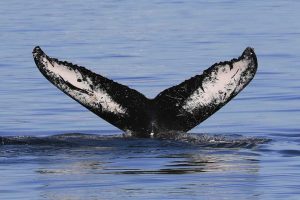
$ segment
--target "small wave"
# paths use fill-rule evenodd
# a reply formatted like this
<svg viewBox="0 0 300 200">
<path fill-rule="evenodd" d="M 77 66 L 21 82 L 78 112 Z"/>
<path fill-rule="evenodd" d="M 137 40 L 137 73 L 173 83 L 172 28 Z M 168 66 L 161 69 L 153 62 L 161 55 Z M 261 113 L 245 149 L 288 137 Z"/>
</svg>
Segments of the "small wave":
<svg viewBox="0 0 300 200">
<path fill-rule="evenodd" d="M 113 135 L 105 136 L 93 134 L 71 133 L 66 134 L 62 134 L 44 137 L 22 136 L 14 136 L 0 137 L 0 145 L 18 145 L 61 146 L 75 147 L 78 146 L 91 146 L 116 147 L 120 146 L 135 147 L 142 147 L 165 146 L 182 146 L 189 145 L 205 147 L 218 148 L 251 148 L 259 144 L 263 144 L 271 140 L 266 138 L 251 137 L 247 137 L 239 135 L 217 135 L 201 134 L 179 133 L 169 133 L 161 134 L 155 138 L 149 138 L 149 139 L 129 137 L 121 134 L 119 135 Z"/>
<path fill-rule="evenodd" d="M 286 150 L 279 150 L 279 154 L 280 152 L 283 156 L 290 157 L 300 156 L 300 150 L 296 150 L 288 149 Z"/>
<path fill-rule="evenodd" d="M 182 133 L 178 133 L 176 134 L 172 134 L 162 135 L 158 136 L 163 139 L 173 140 L 175 141 L 182 142 L 190 144 L 198 145 L 203 147 L 224 148 L 251 148 L 259 144 L 263 144 L 268 142 L 272 140 L 267 138 L 257 137 L 247 137 L 240 135 L 235 134 L 229 135 L 222 135 L 218 134 L 214 135 L 206 134 L 198 134 Z"/>
</svg>

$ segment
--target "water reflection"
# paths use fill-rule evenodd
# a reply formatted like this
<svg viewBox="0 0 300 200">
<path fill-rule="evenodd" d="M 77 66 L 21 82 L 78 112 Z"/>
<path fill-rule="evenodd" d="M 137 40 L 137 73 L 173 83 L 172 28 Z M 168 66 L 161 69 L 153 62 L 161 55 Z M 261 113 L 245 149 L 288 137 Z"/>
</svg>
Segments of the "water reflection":
<svg viewBox="0 0 300 200">
<path fill-rule="evenodd" d="M 180 137 L 162 140 L 156 139 L 148 139 L 130 138 L 119 136 L 103 136 L 87 134 L 65 134 L 46 137 L 2 137 L 2 144 L 1 153 L 2 157 L 8 160 L 13 157 L 17 157 L 21 160 L 29 155 L 35 159 L 26 162 L 34 162 L 38 161 L 43 166 L 35 171 L 39 174 L 61 174 L 65 175 L 72 174 L 185 174 L 203 172 L 218 172 L 234 170 L 234 171 L 248 169 L 256 171 L 254 166 L 259 162 L 260 152 L 250 152 L 247 148 L 267 141 L 260 138 L 246 138 L 223 136 L 211 136 L 203 134 L 199 135 L 190 135 L 190 139 L 185 135 L 179 140 Z M 56 163 L 51 163 L 54 158 Z M 195 142 L 197 138 L 198 143 Z"/>
<path fill-rule="evenodd" d="M 121 195 L 127 195 L 143 199 L 142 194 L 146 194 L 147 198 L 156 198 L 158 193 L 162 194 L 160 190 L 164 190 L 164 194 L 171 198 L 182 197 L 188 194 L 207 196 L 218 194 L 228 196 L 232 193 L 239 193 L 243 196 L 249 194 L 255 194 L 255 183 L 258 179 L 260 168 L 260 153 L 256 153 L 246 149 L 235 148 L 233 149 L 190 146 L 166 145 L 156 140 L 140 145 L 139 139 L 134 142 L 131 141 L 118 147 L 113 145 L 104 147 L 88 146 L 90 147 L 77 147 L 58 150 L 54 148 L 43 149 L 40 145 L 41 150 L 35 149 L 34 158 L 34 179 L 42 185 L 41 196 L 46 199 L 79 199 L 83 198 L 94 199 L 102 199 L 118 197 Z M 238 188 L 232 187 L 238 181 L 246 187 Z M 215 188 L 215 192 L 207 188 Z M 46 159 L 46 162 L 39 162 Z M 121 142 L 126 143 L 125 139 Z"/>
</svg>

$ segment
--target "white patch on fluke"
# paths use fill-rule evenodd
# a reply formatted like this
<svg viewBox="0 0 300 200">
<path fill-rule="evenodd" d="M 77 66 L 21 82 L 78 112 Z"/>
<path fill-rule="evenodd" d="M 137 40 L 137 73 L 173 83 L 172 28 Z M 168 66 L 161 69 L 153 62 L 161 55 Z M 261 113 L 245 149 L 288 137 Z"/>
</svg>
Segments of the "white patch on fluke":
<svg viewBox="0 0 300 200">
<path fill-rule="evenodd" d="M 251 77 L 251 73 L 244 74 L 248 67 L 250 61 L 245 59 L 244 59 L 234 63 L 233 62 L 233 66 L 231 70 L 229 64 L 216 66 L 216 68 L 208 75 L 203 80 L 202 84 L 202 88 L 198 88 L 185 102 L 183 106 L 183 109 L 191 113 L 196 109 L 209 105 L 209 104 L 216 105 L 224 103 L 233 95 L 237 94 L 241 90 L 242 90 L 245 84 L 250 81 Z"/>
<path fill-rule="evenodd" d="M 47 75 L 53 78 L 57 78 L 62 79 L 77 88 L 84 91 L 75 90 L 71 88 L 67 85 L 62 82 L 57 84 L 56 82 L 55 85 L 75 99 L 83 104 L 93 108 L 97 108 L 98 109 L 102 108 L 102 111 L 109 112 L 116 114 L 124 115 L 127 113 L 125 108 L 124 108 L 113 100 L 106 91 L 101 88 L 101 85 L 94 86 L 93 83 L 89 77 L 85 77 L 84 81 L 82 75 L 78 70 L 65 65 L 59 64 L 57 62 L 49 60 L 43 55 L 42 61 L 44 66 L 44 70 L 46 71 Z"/>
</svg>

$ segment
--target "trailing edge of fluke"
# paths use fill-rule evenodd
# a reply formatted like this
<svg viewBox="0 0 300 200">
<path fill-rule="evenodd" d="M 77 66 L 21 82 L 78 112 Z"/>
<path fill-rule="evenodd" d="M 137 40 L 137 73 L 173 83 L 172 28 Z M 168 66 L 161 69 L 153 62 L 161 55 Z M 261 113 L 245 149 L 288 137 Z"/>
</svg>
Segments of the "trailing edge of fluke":
<svg viewBox="0 0 300 200">
<path fill-rule="evenodd" d="M 175 86 L 169 88 L 161 92 L 153 99 L 149 99 L 137 91 L 107 78 L 92 72 L 86 68 L 53 58 L 46 55 L 38 45 L 33 51 L 34 60 L 39 70 L 49 81 L 66 94 L 97 115 L 118 128 L 137 137 L 146 137 L 155 136 L 161 133 L 170 132 L 186 132 L 202 122 L 221 108 L 240 92 L 253 78 L 257 69 L 257 59 L 253 49 L 248 46 L 239 58 L 228 61 L 217 63 L 205 70 L 201 75 L 197 75 Z"/>
</svg>

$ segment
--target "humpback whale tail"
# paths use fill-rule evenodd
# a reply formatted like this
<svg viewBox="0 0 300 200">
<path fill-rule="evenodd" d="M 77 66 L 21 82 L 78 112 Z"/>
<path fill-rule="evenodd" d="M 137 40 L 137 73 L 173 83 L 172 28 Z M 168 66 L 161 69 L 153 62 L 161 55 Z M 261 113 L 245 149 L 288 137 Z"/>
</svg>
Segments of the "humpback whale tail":
<svg viewBox="0 0 300 200">
<path fill-rule="evenodd" d="M 149 99 L 137 91 L 100 75 L 94 73 L 83 67 L 74 64 L 49 57 L 38 46 L 33 49 L 33 57 L 38 68 L 41 72 L 49 81 L 66 94 L 97 115 L 113 125 L 124 131 L 139 137 L 149 137 L 164 132 L 174 131 L 179 132 L 184 132 L 188 131 L 199 124 L 217 111 L 239 93 L 253 78 L 257 69 L 257 59 L 253 49 L 248 47 L 238 59 L 217 63 L 205 70 L 201 75 L 197 75 L 177 85 L 167 89 L 158 94 L 154 99 Z"/>
</svg>

